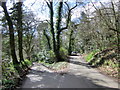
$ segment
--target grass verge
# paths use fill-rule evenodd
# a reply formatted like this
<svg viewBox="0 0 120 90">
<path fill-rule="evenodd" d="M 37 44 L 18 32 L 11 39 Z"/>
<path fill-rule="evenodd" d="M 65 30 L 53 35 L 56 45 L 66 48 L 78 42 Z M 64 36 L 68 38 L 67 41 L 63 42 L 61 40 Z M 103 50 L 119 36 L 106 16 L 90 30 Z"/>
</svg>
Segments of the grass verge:
<svg viewBox="0 0 120 90">
<path fill-rule="evenodd" d="M 99 50 L 95 50 L 89 53 L 89 54 L 84 57 L 87 62 L 90 62 L 93 58 L 96 53 L 100 51 Z"/>
<path fill-rule="evenodd" d="M 51 64 L 47 63 L 44 61 L 39 61 L 39 63 L 43 64 L 43 65 L 52 70 L 59 71 L 57 70 L 61 70 L 67 68 L 68 64 L 69 63 L 64 61 L 62 62 L 56 62 Z"/>
</svg>

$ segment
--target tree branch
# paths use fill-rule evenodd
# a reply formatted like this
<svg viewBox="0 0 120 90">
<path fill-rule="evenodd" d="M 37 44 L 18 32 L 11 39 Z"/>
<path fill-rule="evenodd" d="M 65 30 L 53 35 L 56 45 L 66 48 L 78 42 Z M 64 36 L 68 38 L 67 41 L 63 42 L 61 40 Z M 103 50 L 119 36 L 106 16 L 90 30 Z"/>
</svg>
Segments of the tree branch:
<svg viewBox="0 0 120 90">
<path fill-rule="evenodd" d="M 76 5 L 74 7 L 70 8 L 68 4 L 67 3 L 67 2 L 64 3 L 67 5 L 68 9 L 68 16 L 66 22 L 66 26 L 60 29 L 59 32 L 63 31 L 63 30 L 68 28 L 69 21 L 71 20 L 71 11 L 75 8 L 77 7 L 77 2 Z"/>
<path fill-rule="evenodd" d="M 70 9 L 69 4 L 68 6 L 67 2 L 64 3 L 67 5 L 68 9 Z"/>
<path fill-rule="evenodd" d="M 50 4 L 46 1 L 46 3 L 50 9 L 51 9 L 51 8 Z"/>
<path fill-rule="evenodd" d="M 117 30 L 113 28 L 109 28 L 109 29 L 118 33 L 120 33 L 120 31 Z"/>
<path fill-rule="evenodd" d="M 76 5 L 69 10 L 72 10 L 77 7 L 77 2 Z"/>
</svg>

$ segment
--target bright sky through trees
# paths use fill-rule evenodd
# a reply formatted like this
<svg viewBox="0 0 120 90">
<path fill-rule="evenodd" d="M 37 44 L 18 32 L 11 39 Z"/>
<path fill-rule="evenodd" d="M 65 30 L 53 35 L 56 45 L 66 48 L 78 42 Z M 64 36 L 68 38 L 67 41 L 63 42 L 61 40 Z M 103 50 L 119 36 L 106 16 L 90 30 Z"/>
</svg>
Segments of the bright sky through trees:
<svg viewBox="0 0 120 90">
<path fill-rule="evenodd" d="M 43 8 L 43 4 L 45 0 L 25 0 L 24 5 L 31 9 L 37 16 L 39 18 L 42 20 L 46 20 L 47 19 L 48 21 L 49 17 L 48 15 L 50 14 L 47 14 L 49 11 L 46 5 L 46 8 Z M 87 11 L 88 9 L 91 10 L 87 13 L 91 13 L 95 10 L 91 2 L 90 4 L 91 1 L 94 3 L 95 3 L 95 4 L 98 8 L 100 5 L 99 1 L 100 2 L 107 3 L 111 1 L 109 0 L 63 0 L 66 1 L 67 1 L 71 3 L 72 4 L 76 3 L 75 2 L 75 1 L 87 3 L 86 6 L 85 4 L 83 8 L 82 6 L 75 8 L 76 9 L 72 12 L 74 13 L 72 16 L 72 20 L 76 19 L 74 18 L 78 18 L 82 15 L 80 14 L 83 10 L 84 12 L 86 7 Z M 119 0 L 114 0 L 116 2 Z M 63 20 L 64 22 L 64 19 Z"/>
<path fill-rule="evenodd" d="M 37 17 L 38 18 L 41 20 L 48 20 L 49 18 L 49 13 L 48 15 L 49 11 L 46 5 L 45 0 L 23 0 L 24 5 L 28 7 L 30 10 L 34 12 L 34 13 Z M 93 3 L 89 3 L 92 1 L 98 8 L 100 5 L 99 1 L 100 2 L 107 3 L 111 1 L 109 0 L 65 0 L 63 1 L 67 1 L 71 3 L 72 4 L 74 4 L 76 2 L 74 1 L 83 2 L 85 3 L 86 2 L 86 3 L 83 8 L 82 6 L 81 6 L 74 9 L 73 13 L 74 13 L 72 16 L 72 20 L 73 20 L 80 17 L 82 15 L 80 14 L 83 10 L 84 12 L 86 7 L 86 10 L 89 10 L 88 14 L 89 13 L 91 13 L 95 10 L 92 4 Z M 11 0 L 7 0 L 7 6 L 11 7 L 11 2 L 12 4 Z M 2 9 L 0 6 L 0 16 L 2 15 L 1 12 L 2 14 Z M 120 0 L 112 0 L 116 2 Z M 19 0 L 12 0 L 16 2 L 17 1 Z M 64 23 L 64 18 L 63 21 Z M 56 0 L 58 1 L 60 0 Z"/>
</svg>

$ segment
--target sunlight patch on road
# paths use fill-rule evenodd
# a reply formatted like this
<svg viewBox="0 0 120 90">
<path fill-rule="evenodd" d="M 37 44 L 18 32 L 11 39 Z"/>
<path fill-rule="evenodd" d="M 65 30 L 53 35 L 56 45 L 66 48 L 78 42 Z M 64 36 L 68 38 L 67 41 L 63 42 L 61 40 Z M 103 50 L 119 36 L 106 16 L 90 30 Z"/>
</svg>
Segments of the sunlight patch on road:
<svg viewBox="0 0 120 90">
<path fill-rule="evenodd" d="M 74 76 L 81 78 L 79 77 L 83 77 L 88 80 L 92 82 L 96 85 L 99 85 L 100 86 L 114 88 L 112 87 L 117 88 L 118 88 L 118 84 L 113 80 L 109 78 L 104 75 L 101 74 L 101 72 L 100 74 L 98 70 L 91 68 L 87 67 L 87 65 L 83 64 L 85 62 L 81 60 L 83 59 L 79 59 L 81 58 L 77 56 L 76 57 L 74 56 L 70 57 L 72 58 L 71 61 L 70 66 L 70 70 L 68 72 L 71 74 L 76 75 Z M 79 63 L 80 61 L 80 64 L 77 64 Z M 78 63 L 76 63 L 77 61 Z"/>
<path fill-rule="evenodd" d="M 42 88 L 46 86 L 43 84 L 41 84 L 39 85 L 36 87 L 37 86 L 33 87 L 31 88 Z"/>
<path fill-rule="evenodd" d="M 32 74 L 30 74 L 26 76 L 33 82 L 40 81 L 43 79 L 43 78 L 38 75 Z"/>
<path fill-rule="evenodd" d="M 41 67 L 37 66 L 35 66 L 30 69 L 36 70 Z"/>
<path fill-rule="evenodd" d="M 62 76 L 59 82 L 59 84 L 57 88 L 60 88 L 64 81 L 65 76 Z"/>
</svg>

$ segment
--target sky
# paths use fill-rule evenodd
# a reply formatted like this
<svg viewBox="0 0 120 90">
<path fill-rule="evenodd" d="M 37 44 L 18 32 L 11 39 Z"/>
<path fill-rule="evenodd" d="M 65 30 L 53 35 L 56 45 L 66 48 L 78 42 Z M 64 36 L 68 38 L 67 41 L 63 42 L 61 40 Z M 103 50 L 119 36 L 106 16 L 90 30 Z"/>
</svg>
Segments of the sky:
<svg viewBox="0 0 120 90">
<path fill-rule="evenodd" d="M 66 1 L 73 3 L 74 1 L 85 2 L 89 4 L 87 4 L 83 7 L 78 7 L 73 10 L 72 16 L 72 20 L 76 19 L 74 18 L 79 18 L 81 16 L 81 12 L 84 11 L 85 11 L 85 9 L 90 11 L 86 13 L 92 13 L 95 9 L 92 4 L 92 3 L 89 2 L 92 1 L 95 5 L 95 6 L 99 7 L 100 5 L 101 4 L 97 1 L 99 1 L 103 3 L 107 3 L 111 1 L 111 0 L 63 0 Z M 49 17 L 49 11 L 47 7 L 46 5 L 46 7 L 47 11 L 41 13 L 41 11 L 44 11 L 41 9 L 41 5 L 44 3 L 42 2 L 46 0 L 25 0 L 24 3 L 24 4 L 30 8 L 35 14 L 36 12 L 37 17 L 41 19 L 42 20 L 46 20 L 47 19 L 48 21 Z M 115 1 L 119 1 L 117 0 L 115 0 Z M 66 20 L 64 19 L 63 19 L 64 21 Z M 114 0 L 112 0 L 113 2 Z"/>
<path fill-rule="evenodd" d="M 47 6 L 43 6 L 43 4 L 45 0 L 23 0 L 24 5 L 28 7 L 32 12 L 33 10 L 33 12 L 36 16 L 38 18 L 41 20 L 46 20 L 47 19 L 48 21 L 49 17 L 49 10 Z M 84 5 L 84 7 L 82 6 L 75 8 L 72 12 L 72 20 L 73 20 L 80 17 L 81 16 L 81 12 L 86 10 L 90 10 L 86 13 L 90 13 L 89 14 L 93 12 L 95 9 L 92 4 L 92 3 L 89 2 L 92 1 L 95 5 L 97 7 L 101 6 L 99 5 L 101 4 L 97 1 L 103 2 L 101 3 L 106 3 L 112 1 L 110 0 L 63 0 L 65 1 L 69 1 L 67 2 L 73 3 L 75 1 L 84 2 L 88 4 Z M 10 7 L 12 5 L 10 1 L 11 0 L 7 0 L 7 6 Z M 2 9 L 0 6 L 0 16 L 4 14 L 2 13 L 1 15 Z M 119 1 L 117 0 L 111 0 L 114 1 Z M 19 0 L 14 0 L 15 2 Z M 65 19 L 62 20 L 65 21 Z M 54 19 L 55 21 L 55 16 Z"/>
<path fill-rule="evenodd" d="M 36 16 L 37 20 L 41 20 L 39 21 L 45 20 L 49 20 L 49 10 L 47 6 L 43 6 L 43 4 L 45 0 L 23 0 L 23 4 L 27 7 L 32 11 L 33 11 L 33 12 Z M 79 17 L 80 19 L 81 15 L 81 12 L 84 11 L 86 10 L 84 9 L 88 10 L 87 13 L 92 15 L 90 15 L 92 18 L 93 14 L 91 13 L 95 11 L 95 9 L 92 4 L 92 3 L 89 2 L 92 1 L 95 5 L 96 7 L 100 7 L 100 5 L 99 1 L 103 3 L 107 3 L 111 1 L 111 0 L 63 0 L 65 1 L 69 1 L 67 2 L 74 3 L 72 2 L 77 1 L 81 2 L 81 1 L 85 3 L 88 3 L 83 6 L 85 7 L 81 6 L 80 6 L 76 8 L 72 11 L 72 18 L 71 16 L 72 21 L 77 21 Z M 12 6 L 12 2 L 9 1 L 11 0 L 7 0 L 7 5 L 8 9 Z M 0 7 L 0 18 L 3 18 L 1 17 L 5 14 L 3 14 L 3 10 L 1 6 Z M 65 22 L 66 20 L 67 19 L 63 18 L 62 21 Z M 120 0 L 112 0 L 112 1 L 117 2 Z M 54 21 L 55 23 L 56 19 L 54 16 Z M 0 31 L 2 27 L 1 26 L 0 24 Z M 19 0 L 14 0 L 15 2 Z M 46 8 L 41 8 L 44 7 Z M 58 0 L 54 0 L 56 1 Z"/>
</svg>

